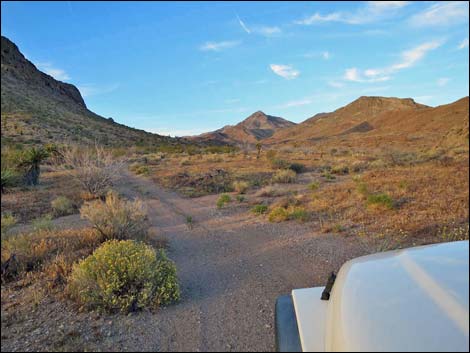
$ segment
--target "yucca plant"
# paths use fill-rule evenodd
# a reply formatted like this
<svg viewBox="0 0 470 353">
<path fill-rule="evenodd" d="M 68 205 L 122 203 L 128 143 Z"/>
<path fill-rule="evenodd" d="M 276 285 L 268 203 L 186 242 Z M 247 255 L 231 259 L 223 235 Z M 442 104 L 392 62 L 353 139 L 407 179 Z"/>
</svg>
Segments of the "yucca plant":
<svg viewBox="0 0 470 353">
<path fill-rule="evenodd" d="M 40 165 L 44 160 L 48 158 L 49 154 L 45 149 L 33 147 L 23 152 L 19 165 L 19 167 L 25 169 L 24 179 L 25 185 L 37 185 L 39 181 L 40 171 Z"/>
<path fill-rule="evenodd" d="M 5 168 L 1 170 L 1 193 L 4 193 L 6 188 L 13 186 L 14 186 L 16 179 L 17 175 L 16 174 L 13 170 Z"/>
</svg>

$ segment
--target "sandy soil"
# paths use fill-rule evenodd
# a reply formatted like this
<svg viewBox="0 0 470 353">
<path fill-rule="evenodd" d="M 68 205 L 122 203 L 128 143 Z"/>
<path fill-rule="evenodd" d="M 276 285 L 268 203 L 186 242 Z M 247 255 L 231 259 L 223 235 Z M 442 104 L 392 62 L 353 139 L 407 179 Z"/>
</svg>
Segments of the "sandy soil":
<svg viewBox="0 0 470 353">
<path fill-rule="evenodd" d="M 317 286 L 325 284 L 330 272 L 338 269 L 347 260 L 368 252 L 352 237 L 316 234 L 309 224 L 290 222 L 271 224 L 247 211 L 249 207 L 235 202 L 222 211 L 215 208 L 217 195 L 189 199 L 158 187 L 150 180 L 127 174 L 120 190 L 129 197 L 142 197 L 147 205 L 153 234 L 157 237 L 166 237 L 169 242 L 169 255 L 177 264 L 183 299 L 177 304 L 152 312 L 144 312 L 128 315 L 101 315 L 97 313 L 76 313 L 72 304 L 46 298 L 32 311 L 23 304 L 4 306 L 3 299 L 10 295 L 9 301 L 14 302 L 15 292 L 2 294 L 2 351 L 65 350 L 84 350 L 121 351 L 125 350 L 148 351 L 274 351 L 274 306 L 277 296 L 289 293 L 293 288 Z M 193 227 L 188 226 L 186 216 L 193 217 Z"/>
</svg>

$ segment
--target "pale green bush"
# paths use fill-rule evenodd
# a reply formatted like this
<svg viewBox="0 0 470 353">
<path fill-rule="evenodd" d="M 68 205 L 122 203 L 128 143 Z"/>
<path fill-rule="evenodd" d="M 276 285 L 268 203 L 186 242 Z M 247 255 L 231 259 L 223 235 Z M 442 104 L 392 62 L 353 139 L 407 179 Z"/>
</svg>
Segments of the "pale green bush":
<svg viewBox="0 0 470 353">
<path fill-rule="evenodd" d="M 53 212 L 55 216 L 62 216 L 72 214 L 74 210 L 73 204 L 71 200 L 64 196 L 60 196 L 51 201 L 51 206 L 53 210 Z"/>
<path fill-rule="evenodd" d="M 157 252 L 151 247 L 143 243 L 130 240 L 122 241 L 112 240 L 105 243 L 97 249 L 89 256 L 74 266 L 68 280 L 67 293 L 82 305 L 86 307 L 100 310 L 128 312 L 135 311 L 145 307 L 156 307 L 169 304 L 178 300 L 180 296 L 175 264 L 168 259 L 163 250 Z"/>
</svg>

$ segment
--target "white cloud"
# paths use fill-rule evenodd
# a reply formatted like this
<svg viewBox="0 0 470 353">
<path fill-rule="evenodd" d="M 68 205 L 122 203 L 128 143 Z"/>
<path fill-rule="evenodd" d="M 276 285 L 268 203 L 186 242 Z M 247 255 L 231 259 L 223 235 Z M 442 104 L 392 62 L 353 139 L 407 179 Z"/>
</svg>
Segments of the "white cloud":
<svg viewBox="0 0 470 353">
<path fill-rule="evenodd" d="M 361 71 L 356 68 L 351 68 L 346 70 L 343 78 L 348 81 L 359 82 L 382 82 L 391 79 L 390 75 L 400 70 L 411 67 L 424 57 L 426 53 L 439 47 L 443 43 L 440 41 L 429 41 L 409 50 L 402 52 L 401 57 L 401 61 L 384 68 L 367 69 L 363 71 Z"/>
<path fill-rule="evenodd" d="M 51 76 L 55 79 L 61 81 L 65 81 L 70 80 L 70 76 L 67 74 L 65 70 L 54 67 L 51 63 L 38 63 L 37 65 L 40 70 Z"/>
<path fill-rule="evenodd" d="M 450 80 L 450 79 L 446 77 L 442 77 L 437 80 L 437 85 L 441 87 L 445 86 Z"/>
<path fill-rule="evenodd" d="M 351 12 L 335 12 L 323 15 L 318 12 L 310 16 L 300 20 L 294 21 L 295 24 L 304 25 L 313 25 L 328 22 L 341 22 L 356 25 L 376 22 L 382 20 L 386 19 L 395 15 L 397 11 L 409 4 L 409 1 L 369 1 L 364 5 L 362 6 L 355 11 Z"/>
<path fill-rule="evenodd" d="M 324 59 L 325 60 L 329 60 L 331 57 L 331 53 L 328 51 L 324 51 L 322 52 L 309 52 L 302 55 L 303 57 L 308 58 L 316 58 L 320 57 Z"/>
<path fill-rule="evenodd" d="M 289 65 L 273 64 L 271 64 L 270 67 L 273 72 L 277 75 L 289 80 L 297 78 L 299 76 L 300 72 Z"/>
<path fill-rule="evenodd" d="M 240 25 L 245 32 L 249 34 L 251 33 L 250 29 L 246 26 L 246 24 L 242 21 L 238 15 L 237 14 L 237 18 Z"/>
<path fill-rule="evenodd" d="M 458 24 L 468 21 L 469 15 L 469 7 L 467 1 L 448 1 L 446 2 L 440 2 L 431 6 L 425 10 L 411 17 L 410 22 L 412 25 L 421 27 L 426 26 L 446 26 Z"/>
<path fill-rule="evenodd" d="M 114 84 L 106 85 L 102 86 L 98 86 L 94 84 L 86 84 L 78 85 L 77 87 L 82 95 L 83 97 L 87 97 L 99 95 L 109 93 L 114 91 L 120 87 L 120 84 L 116 83 Z"/>
<path fill-rule="evenodd" d="M 248 26 L 245 22 L 241 20 L 239 16 L 237 14 L 237 19 L 241 27 L 246 33 L 250 34 L 255 33 L 253 34 L 258 34 L 266 37 L 270 37 L 272 36 L 279 35 L 282 31 L 279 27 L 275 26 L 252 26 L 248 27 Z"/>
<path fill-rule="evenodd" d="M 276 26 L 271 27 L 267 26 L 258 26 L 260 27 L 255 27 L 253 28 L 253 32 L 259 34 L 263 36 L 269 37 L 271 36 L 278 35 L 282 32 L 280 28 Z"/>
<path fill-rule="evenodd" d="M 241 44 L 241 41 L 223 41 L 219 42 L 207 42 L 202 45 L 201 45 L 199 49 L 203 51 L 219 51 L 237 46 Z"/>
<path fill-rule="evenodd" d="M 464 49 L 469 47 L 469 39 L 468 37 L 464 39 L 459 43 L 458 48 L 459 50 Z"/>
</svg>

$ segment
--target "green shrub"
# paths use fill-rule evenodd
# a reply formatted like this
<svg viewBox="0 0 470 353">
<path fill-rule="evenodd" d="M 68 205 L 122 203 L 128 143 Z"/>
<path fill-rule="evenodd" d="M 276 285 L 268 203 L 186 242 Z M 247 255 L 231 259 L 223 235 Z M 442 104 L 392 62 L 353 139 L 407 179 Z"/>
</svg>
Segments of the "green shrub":
<svg viewBox="0 0 470 353">
<path fill-rule="evenodd" d="M 370 194 L 367 198 L 367 204 L 371 206 L 383 206 L 388 209 L 392 209 L 394 207 L 394 203 L 393 200 L 388 194 L 384 193 L 379 193 L 377 194 Z"/>
<path fill-rule="evenodd" d="M 169 304 L 178 300 L 180 295 L 175 266 L 166 256 L 162 249 L 157 254 L 154 249 L 143 243 L 130 240 L 122 241 L 112 240 L 105 243 L 97 249 L 92 254 L 74 266 L 70 276 L 67 291 L 72 298 L 76 300 L 82 305 L 90 308 L 103 309 L 111 312 L 115 311 L 128 312 L 135 311 L 145 307 L 156 307 Z"/>
<path fill-rule="evenodd" d="M 50 231 L 54 229 L 54 224 L 53 226 L 52 218 L 53 218 L 51 214 L 47 214 L 43 216 L 36 219 L 32 221 L 32 227 L 35 232 L 48 231 Z"/>
<path fill-rule="evenodd" d="M 293 207 L 290 209 L 288 209 L 289 217 L 289 219 L 297 220 L 303 222 L 304 222 L 308 221 L 309 217 L 309 215 L 307 211 L 302 207 Z"/>
<path fill-rule="evenodd" d="M 266 205 L 262 204 L 257 204 L 259 205 L 256 205 L 250 210 L 254 213 L 259 215 L 263 214 L 267 212 L 268 208 Z"/>
<path fill-rule="evenodd" d="M 322 175 L 327 181 L 331 181 L 336 179 L 337 178 L 328 171 L 326 169 L 322 174 Z"/>
<path fill-rule="evenodd" d="M 313 191 L 315 191 L 319 189 L 320 185 L 320 183 L 316 181 L 311 183 L 308 186 L 309 189 Z"/>
<path fill-rule="evenodd" d="M 148 227 L 147 220 L 147 215 L 141 200 L 127 201 L 119 198 L 117 194 L 113 192 L 109 192 L 106 197 L 105 201 L 98 200 L 85 203 L 80 210 L 81 217 L 89 220 L 95 229 L 102 235 L 105 240 L 116 239 L 143 238 L 147 233 Z"/>
<path fill-rule="evenodd" d="M 237 195 L 236 198 L 236 200 L 240 203 L 244 202 L 245 201 L 245 197 L 242 195 Z"/>
<path fill-rule="evenodd" d="M 365 197 L 367 197 L 369 194 L 369 192 L 367 184 L 364 182 L 358 182 L 356 188 L 359 194 Z"/>
<path fill-rule="evenodd" d="M 234 182 L 233 183 L 233 188 L 237 193 L 241 194 L 245 194 L 249 187 L 249 183 L 245 181 L 236 181 Z"/>
<path fill-rule="evenodd" d="M 332 168 L 331 173 L 334 174 L 342 175 L 349 174 L 349 167 L 347 166 L 336 166 Z"/>
<path fill-rule="evenodd" d="M 18 173 L 12 169 L 8 169 L 6 168 L 1 170 L 1 193 L 4 193 L 7 188 L 16 186 L 18 183 Z"/>
<path fill-rule="evenodd" d="M 289 168 L 289 164 L 290 165 L 288 161 L 276 158 L 274 158 L 270 160 L 271 167 L 275 169 L 285 169 Z"/>
<path fill-rule="evenodd" d="M 6 213 L 1 215 L 1 234 L 2 236 L 6 234 L 17 222 L 17 219 L 10 213 Z"/>
<path fill-rule="evenodd" d="M 74 210 L 73 204 L 71 200 L 64 196 L 60 196 L 51 201 L 51 206 L 53 210 L 53 212 L 55 216 L 62 216 L 72 214 Z"/>
<path fill-rule="evenodd" d="M 149 167 L 145 165 L 142 165 L 135 168 L 134 171 L 137 175 L 147 175 L 151 172 L 150 171 Z"/>
<path fill-rule="evenodd" d="M 275 183 L 291 183 L 295 182 L 296 178 L 296 174 L 294 171 L 290 170 L 279 170 L 273 175 L 272 180 Z"/>
<path fill-rule="evenodd" d="M 230 195 L 226 194 L 222 194 L 218 199 L 216 204 L 219 209 L 223 207 L 228 203 L 232 201 Z"/>
<path fill-rule="evenodd" d="M 285 221 L 289 219 L 289 214 L 286 208 L 281 207 L 277 207 L 272 210 L 271 211 L 268 216 L 268 220 L 271 222 L 277 223 Z"/>
<path fill-rule="evenodd" d="M 303 173 L 305 170 L 306 169 L 304 164 L 298 163 L 292 163 L 291 165 L 290 163 L 289 169 L 293 171 L 297 174 Z"/>
</svg>

